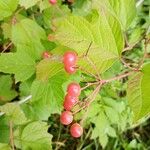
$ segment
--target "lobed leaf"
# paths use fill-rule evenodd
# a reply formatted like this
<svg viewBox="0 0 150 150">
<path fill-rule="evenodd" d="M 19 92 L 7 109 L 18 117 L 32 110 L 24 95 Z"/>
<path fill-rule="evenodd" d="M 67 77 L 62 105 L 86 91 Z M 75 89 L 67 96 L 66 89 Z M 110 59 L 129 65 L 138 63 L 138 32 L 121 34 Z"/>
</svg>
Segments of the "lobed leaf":
<svg viewBox="0 0 150 150">
<path fill-rule="evenodd" d="M 88 57 L 81 57 L 81 59 L 79 59 L 79 65 L 80 65 L 87 71 L 89 71 L 95 74 L 97 73 L 101 73 L 108 69 L 115 61 L 119 56 L 122 50 L 124 42 L 123 39 L 119 22 L 107 11 L 102 10 L 101 13 L 98 13 L 98 16 L 94 22 L 88 22 L 85 18 L 81 17 L 72 16 L 65 19 L 63 19 L 58 23 L 59 25 L 56 32 L 56 37 L 55 37 L 61 44 L 71 48 L 75 50 L 77 52 L 79 56 L 81 56 L 87 52 L 89 46 Z M 96 69 L 93 69 L 94 64 L 96 67 Z"/>
</svg>

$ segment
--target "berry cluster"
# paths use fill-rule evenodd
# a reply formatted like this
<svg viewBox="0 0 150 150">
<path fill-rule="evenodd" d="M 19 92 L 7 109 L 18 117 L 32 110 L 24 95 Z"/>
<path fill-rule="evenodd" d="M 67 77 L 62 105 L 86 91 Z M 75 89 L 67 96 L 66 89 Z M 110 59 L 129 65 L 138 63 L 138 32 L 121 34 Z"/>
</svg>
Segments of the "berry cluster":
<svg viewBox="0 0 150 150">
<path fill-rule="evenodd" d="M 74 82 L 73 82 L 69 84 L 67 88 L 67 93 L 65 97 L 64 103 L 63 107 L 64 106 L 65 111 L 63 112 L 62 113 L 60 117 L 60 122 L 64 125 L 68 125 L 72 123 L 73 119 L 73 115 L 71 111 L 73 107 L 77 104 L 79 100 L 79 96 L 81 92 L 81 88 L 79 84 Z M 64 57 L 63 61 L 64 63 L 64 67 L 66 71 L 66 72 L 70 73 L 74 73 L 76 71 L 74 67 L 76 63 L 77 59 L 77 56 L 75 52 L 69 52 L 71 51 L 64 53 Z M 70 132 L 73 137 L 77 138 L 81 136 L 83 132 L 83 128 L 78 123 L 74 123 L 71 125 Z"/>
</svg>

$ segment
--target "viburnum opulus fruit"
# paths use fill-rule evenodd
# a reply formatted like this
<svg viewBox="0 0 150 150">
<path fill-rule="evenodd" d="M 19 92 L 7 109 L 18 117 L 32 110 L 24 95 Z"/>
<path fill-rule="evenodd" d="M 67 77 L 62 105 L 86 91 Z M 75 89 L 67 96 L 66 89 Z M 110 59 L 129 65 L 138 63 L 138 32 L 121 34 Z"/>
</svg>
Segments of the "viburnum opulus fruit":
<svg viewBox="0 0 150 150">
<path fill-rule="evenodd" d="M 53 5 L 57 3 L 57 0 L 49 0 L 49 4 L 50 3 Z"/>
<path fill-rule="evenodd" d="M 70 96 L 72 95 L 68 94 L 65 96 L 63 107 L 64 105 L 64 109 L 70 111 L 73 107 L 78 101 L 78 97 Z"/>
<path fill-rule="evenodd" d="M 79 96 L 81 92 L 81 89 L 79 84 L 77 83 L 73 83 L 75 82 L 71 83 L 70 83 L 67 88 L 67 91 L 69 95 L 74 96 Z"/>
<path fill-rule="evenodd" d="M 83 129 L 80 124 L 76 123 L 75 123 L 71 126 L 70 130 L 70 134 L 71 132 L 72 137 L 79 138 L 83 133 Z"/>
<path fill-rule="evenodd" d="M 77 54 L 75 52 L 71 51 L 68 51 L 64 53 L 63 60 L 65 71 L 70 74 L 72 74 L 76 72 L 75 66 L 77 61 Z"/>
<path fill-rule="evenodd" d="M 71 112 L 69 111 L 66 111 L 62 112 L 62 113 L 60 117 L 60 122 L 64 125 L 69 125 L 73 120 L 73 116 Z"/>
</svg>

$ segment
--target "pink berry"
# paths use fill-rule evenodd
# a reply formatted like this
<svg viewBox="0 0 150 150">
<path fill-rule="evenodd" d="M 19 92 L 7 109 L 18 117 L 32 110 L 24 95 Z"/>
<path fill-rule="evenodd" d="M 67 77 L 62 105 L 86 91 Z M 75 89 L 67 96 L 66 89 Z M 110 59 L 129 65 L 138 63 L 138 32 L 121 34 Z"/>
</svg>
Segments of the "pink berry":
<svg viewBox="0 0 150 150">
<path fill-rule="evenodd" d="M 69 51 L 67 53 L 66 51 L 63 57 L 63 60 L 64 64 L 66 67 L 73 66 L 76 64 L 77 58 L 77 54 L 75 52 Z"/>
<path fill-rule="evenodd" d="M 71 126 L 70 130 L 70 134 L 71 132 L 72 137 L 78 138 L 79 137 L 83 134 L 83 128 L 79 125 L 81 124 L 75 123 Z"/>
<path fill-rule="evenodd" d="M 69 111 L 66 111 L 62 112 L 62 113 L 60 117 L 60 122 L 64 125 L 69 125 L 73 120 L 73 116 L 71 112 Z"/>
<path fill-rule="evenodd" d="M 67 93 L 68 91 L 69 95 L 74 96 L 79 96 L 81 92 L 81 88 L 79 84 L 77 83 L 70 83 L 67 88 Z"/>
<path fill-rule="evenodd" d="M 48 58 L 52 57 L 51 56 L 50 52 L 46 51 L 44 52 L 43 52 L 42 56 L 44 59 Z"/>
<path fill-rule="evenodd" d="M 74 66 L 65 66 L 65 71 L 70 74 L 72 74 L 76 72 L 76 68 L 75 70 Z"/>
<path fill-rule="evenodd" d="M 50 3 L 53 5 L 57 3 L 57 0 L 49 0 L 49 4 Z"/>
<path fill-rule="evenodd" d="M 67 94 L 65 97 L 64 104 L 63 105 L 65 110 L 70 111 L 73 107 L 78 101 L 78 98 L 76 97 L 70 96 L 72 95 Z"/>
</svg>

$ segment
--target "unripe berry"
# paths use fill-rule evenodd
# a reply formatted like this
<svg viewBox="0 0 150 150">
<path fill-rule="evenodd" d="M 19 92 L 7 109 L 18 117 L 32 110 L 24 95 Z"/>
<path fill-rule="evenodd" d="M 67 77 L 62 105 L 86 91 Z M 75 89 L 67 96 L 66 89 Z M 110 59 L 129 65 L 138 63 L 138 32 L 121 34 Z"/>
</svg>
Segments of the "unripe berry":
<svg viewBox="0 0 150 150">
<path fill-rule="evenodd" d="M 70 83 L 67 88 L 67 93 L 68 91 L 69 95 L 74 96 L 79 96 L 81 92 L 81 88 L 79 84 L 77 83 Z"/>
<path fill-rule="evenodd" d="M 78 101 L 78 98 L 76 97 L 70 96 L 72 95 L 67 94 L 65 97 L 64 104 L 63 105 L 65 110 L 70 111 L 73 107 Z"/>
<path fill-rule="evenodd" d="M 69 111 L 66 111 L 62 112 L 62 113 L 60 117 L 60 122 L 64 125 L 69 125 L 73 120 L 73 116 L 71 112 Z"/>
<path fill-rule="evenodd" d="M 81 124 L 75 123 L 71 126 L 70 130 L 70 134 L 71 132 L 72 137 L 78 138 L 79 137 L 83 134 L 83 128 L 79 125 Z"/>
<path fill-rule="evenodd" d="M 49 0 L 49 4 L 50 3 L 53 5 L 57 3 L 57 0 Z"/>
<path fill-rule="evenodd" d="M 72 74 L 76 72 L 76 68 L 75 70 L 74 66 L 68 66 L 68 65 L 64 67 L 66 72 L 70 74 Z"/>
<path fill-rule="evenodd" d="M 63 61 L 65 66 L 74 66 L 76 64 L 77 58 L 77 54 L 75 52 L 69 51 L 67 52 L 65 52 L 63 57 Z"/>
<path fill-rule="evenodd" d="M 51 56 L 50 52 L 46 51 L 44 52 L 43 52 L 42 56 L 44 59 L 48 58 L 52 57 Z"/>
</svg>

